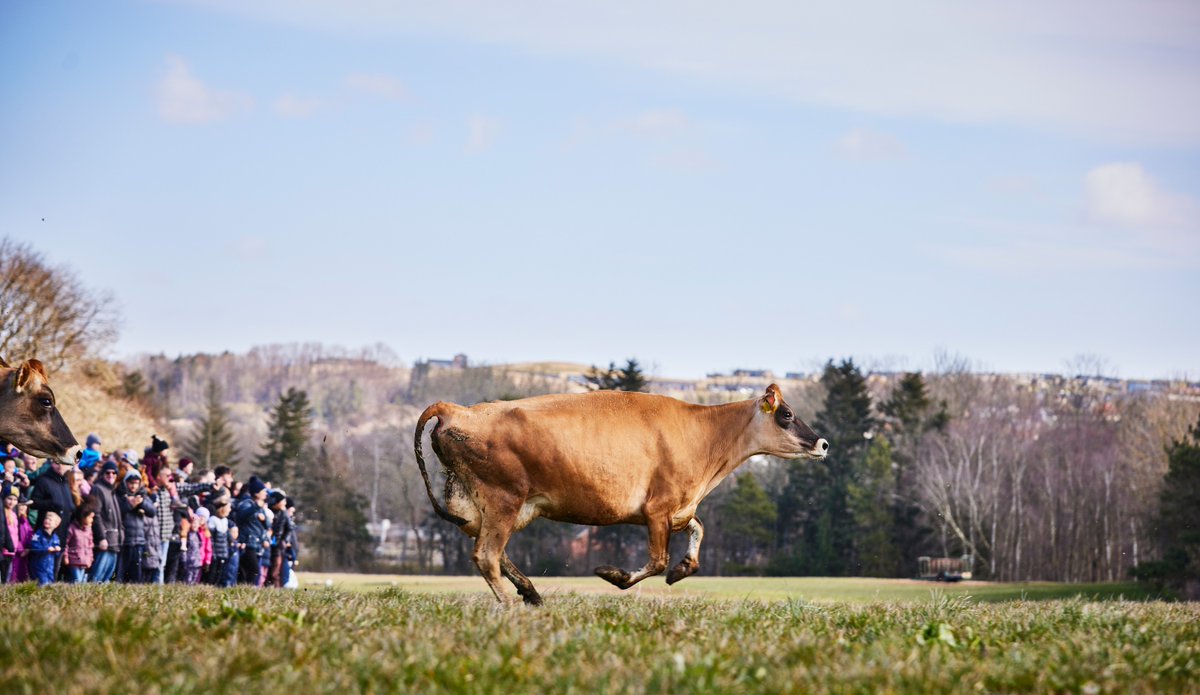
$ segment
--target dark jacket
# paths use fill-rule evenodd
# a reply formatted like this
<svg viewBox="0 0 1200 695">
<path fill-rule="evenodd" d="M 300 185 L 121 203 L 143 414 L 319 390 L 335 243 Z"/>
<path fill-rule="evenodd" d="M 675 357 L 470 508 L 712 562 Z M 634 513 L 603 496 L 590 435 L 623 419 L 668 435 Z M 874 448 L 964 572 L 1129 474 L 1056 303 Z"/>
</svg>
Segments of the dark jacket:
<svg viewBox="0 0 1200 695">
<path fill-rule="evenodd" d="M 117 490 L 117 499 L 121 510 L 125 535 L 122 545 L 145 545 L 146 541 L 145 525 L 147 517 L 153 519 L 157 513 L 152 498 L 142 489 L 137 493 L 143 496 L 142 502 L 135 507 L 130 502 L 127 490 Z"/>
<path fill-rule="evenodd" d="M 75 509 L 75 504 L 65 477 L 54 472 L 53 468 L 48 468 L 43 474 L 39 475 L 32 487 L 30 494 L 31 503 L 30 509 L 39 511 L 37 526 L 42 525 L 41 512 L 47 508 L 58 507 L 62 521 L 55 532 L 61 546 L 65 547 L 67 535 L 67 527 Z"/>
<path fill-rule="evenodd" d="M 236 523 L 239 529 L 238 544 L 244 544 L 258 554 L 263 552 L 267 529 L 266 522 L 266 512 L 256 504 L 253 498 L 246 497 L 237 502 L 236 513 Z"/>
<path fill-rule="evenodd" d="M 94 520 L 92 530 L 97 549 L 101 540 L 108 540 L 108 550 L 114 552 L 118 551 L 124 540 L 124 531 L 121 511 L 113 487 L 102 480 L 93 485 L 89 497 L 95 501 L 97 511 Z"/>
<path fill-rule="evenodd" d="M 272 546 L 271 553 L 273 558 L 276 555 L 284 555 L 286 559 L 286 545 L 292 542 L 293 534 L 293 525 L 292 520 L 285 509 L 276 512 L 272 526 Z"/>
</svg>

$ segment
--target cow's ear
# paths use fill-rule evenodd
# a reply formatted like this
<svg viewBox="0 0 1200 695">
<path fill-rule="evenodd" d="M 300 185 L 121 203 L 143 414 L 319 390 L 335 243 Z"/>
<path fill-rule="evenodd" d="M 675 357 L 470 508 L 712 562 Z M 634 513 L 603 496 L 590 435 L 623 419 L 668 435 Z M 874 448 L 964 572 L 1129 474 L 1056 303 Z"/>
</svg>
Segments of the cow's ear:
<svg viewBox="0 0 1200 695">
<path fill-rule="evenodd" d="M 18 371 L 17 377 L 15 381 L 15 389 L 17 393 L 21 393 L 33 383 L 35 379 L 39 379 L 43 381 L 47 379 L 42 363 L 35 359 L 31 359 L 22 364 Z"/>
<path fill-rule="evenodd" d="M 0 357 L 0 368 L 4 368 L 7 369 L 11 368 L 11 367 L 3 357 Z"/>
<path fill-rule="evenodd" d="M 768 386 L 764 395 L 761 400 L 761 407 L 764 412 L 773 414 L 783 402 L 782 394 L 779 387 L 773 383 Z"/>
</svg>

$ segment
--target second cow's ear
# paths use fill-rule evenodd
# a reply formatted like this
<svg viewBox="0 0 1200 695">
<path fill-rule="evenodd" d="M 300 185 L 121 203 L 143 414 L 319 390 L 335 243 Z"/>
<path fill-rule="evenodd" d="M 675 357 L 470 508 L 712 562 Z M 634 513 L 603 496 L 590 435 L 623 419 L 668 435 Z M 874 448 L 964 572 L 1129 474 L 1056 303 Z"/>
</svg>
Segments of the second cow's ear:
<svg viewBox="0 0 1200 695">
<path fill-rule="evenodd" d="M 0 357 L 0 368 L 4 368 L 6 369 L 11 368 L 11 367 L 3 357 Z"/>
<path fill-rule="evenodd" d="M 779 387 L 773 383 L 768 386 L 764 395 L 761 400 L 761 404 L 762 410 L 766 413 L 774 413 L 783 402 L 782 394 Z"/>
</svg>

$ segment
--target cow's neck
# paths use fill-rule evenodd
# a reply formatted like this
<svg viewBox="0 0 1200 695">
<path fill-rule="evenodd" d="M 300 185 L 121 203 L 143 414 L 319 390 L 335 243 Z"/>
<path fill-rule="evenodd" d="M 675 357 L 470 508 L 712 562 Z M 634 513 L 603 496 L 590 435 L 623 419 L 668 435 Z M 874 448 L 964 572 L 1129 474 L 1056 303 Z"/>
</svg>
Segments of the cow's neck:
<svg viewBox="0 0 1200 695">
<path fill-rule="evenodd" d="M 752 441 L 750 427 L 756 415 L 757 401 L 750 400 L 705 408 L 711 424 L 707 451 L 711 452 L 708 462 L 708 473 L 709 481 L 706 486 L 705 494 L 713 489 L 751 456 L 759 452 L 756 443 Z"/>
</svg>

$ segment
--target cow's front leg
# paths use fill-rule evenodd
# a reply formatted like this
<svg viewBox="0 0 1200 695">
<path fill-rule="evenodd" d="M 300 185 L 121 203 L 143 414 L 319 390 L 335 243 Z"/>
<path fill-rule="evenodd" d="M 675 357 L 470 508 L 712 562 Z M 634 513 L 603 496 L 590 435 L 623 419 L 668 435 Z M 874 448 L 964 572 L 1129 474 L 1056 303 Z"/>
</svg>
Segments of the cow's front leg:
<svg viewBox="0 0 1200 695">
<path fill-rule="evenodd" d="M 695 573 L 700 568 L 698 559 L 700 546 L 704 535 L 703 526 L 697 518 L 693 517 L 686 526 L 689 536 L 689 544 L 684 558 L 669 571 L 666 580 L 668 584 L 673 584 Z"/>
<path fill-rule="evenodd" d="M 668 543 L 670 532 L 670 520 L 669 515 L 650 519 L 648 523 L 649 539 L 649 562 L 638 571 L 631 573 L 625 570 L 612 566 L 601 566 L 594 569 L 597 575 L 622 589 L 626 589 L 646 578 L 660 574 L 666 569 L 669 560 L 668 549 Z"/>
</svg>

